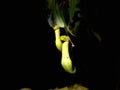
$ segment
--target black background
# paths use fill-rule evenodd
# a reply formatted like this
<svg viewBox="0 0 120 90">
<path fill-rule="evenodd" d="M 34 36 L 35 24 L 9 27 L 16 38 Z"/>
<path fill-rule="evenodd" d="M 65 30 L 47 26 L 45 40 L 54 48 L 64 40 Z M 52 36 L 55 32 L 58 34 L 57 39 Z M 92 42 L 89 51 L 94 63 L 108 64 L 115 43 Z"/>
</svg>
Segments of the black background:
<svg viewBox="0 0 120 90">
<path fill-rule="evenodd" d="M 65 72 L 64 71 L 61 66 L 60 63 L 61 54 L 57 50 L 54 44 L 54 33 L 52 29 L 47 22 L 47 6 L 45 1 L 31 0 L 33 1 L 15 1 L 8 3 L 9 7 L 7 9 L 6 17 L 4 22 L 6 23 L 5 30 L 4 43 L 5 41 L 4 47 L 4 51 L 5 55 L 3 61 L 5 61 L 5 64 L 3 68 L 4 73 L 3 75 L 5 80 L 4 81 L 7 88 L 14 89 L 18 90 L 23 87 L 30 87 L 34 90 L 41 90 L 42 87 L 44 90 L 48 90 L 49 88 L 62 87 L 76 83 L 81 83 L 87 87 L 91 90 L 115 90 L 116 86 L 118 82 L 119 75 L 118 74 L 119 70 L 118 57 L 117 51 L 118 51 L 117 43 L 117 39 L 115 31 L 111 30 L 112 29 L 111 22 L 109 5 L 105 1 L 85 0 L 81 0 L 80 6 L 81 10 L 81 14 L 85 17 L 81 22 L 80 30 L 79 31 L 78 38 L 75 38 L 75 42 L 76 46 L 73 50 L 73 54 L 74 58 L 73 60 L 75 64 L 78 69 L 77 73 L 75 75 L 71 75 Z M 102 38 L 102 42 L 100 43 L 92 36 L 88 35 L 88 30 L 92 28 L 100 34 Z"/>
</svg>

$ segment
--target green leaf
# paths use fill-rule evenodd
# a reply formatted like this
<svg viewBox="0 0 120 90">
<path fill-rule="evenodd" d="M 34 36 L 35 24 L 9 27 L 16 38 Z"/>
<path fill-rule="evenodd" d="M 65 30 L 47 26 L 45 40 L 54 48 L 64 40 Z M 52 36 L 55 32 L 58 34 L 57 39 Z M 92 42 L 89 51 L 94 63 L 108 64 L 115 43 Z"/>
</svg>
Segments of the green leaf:
<svg viewBox="0 0 120 90">
<path fill-rule="evenodd" d="M 70 18 L 69 16 L 70 20 L 71 21 L 74 15 L 77 4 L 81 1 L 79 0 L 69 0 L 69 14 Z"/>
<path fill-rule="evenodd" d="M 75 25 L 73 29 L 72 28 L 72 33 L 74 33 L 76 35 L 78 31 L 80 23 L 79 21 L 74 23 L 76 24 Z"/>
</svg>

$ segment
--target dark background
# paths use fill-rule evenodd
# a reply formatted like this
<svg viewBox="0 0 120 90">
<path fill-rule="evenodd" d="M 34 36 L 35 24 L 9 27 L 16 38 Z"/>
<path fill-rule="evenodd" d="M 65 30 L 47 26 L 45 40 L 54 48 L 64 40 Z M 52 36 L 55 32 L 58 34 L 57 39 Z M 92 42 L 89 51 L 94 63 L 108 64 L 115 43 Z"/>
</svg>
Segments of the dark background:
<svg viewBox="0 0 120 90">
<path fill-rule="evenodd" d="M 111 18 L 109 18 L 110 12 L 109 4 L 104 1 L 88 0 L 81 0 L 80 6 L 81 14 L 85 17 L 81 21 L 80 29 L 78 33 L 78 37 L 74 39 L 76 46 L 73 50 L 73 61 L 78 69 L 76 75 L 71 75 L 65 72 L 60 65 L 60 61 L 61 55 L 57 50 L 54 44 L 54 33 L 52 29 L 47 22 L 47 6 L 45 1 L 31 0 L 33 1 L 17 1 L 7 4 L 11 6 L 7 8 L 8 13 L 6 15 L 5 23 L 8 23 L 5 27 L 5 31 L 6 37 L 4 35 L 5 43 L 5 48 L 3 53 L 5 53 L 4 60 L 5 61 L 4 70 L 5 78 L 4 82 L 6 86 L 5 88 L 15 89 L 17 90 L 23 87 L 29 87 L 35 90 L 41 90 L 42 87 L 44 90 L 48 90 L 49 88 L 62 87 L 76 83 L 80 83 L 87 87 L 91 90 L 117 90 L 116 88 L 118 84 L 119 80 L 119 69 L 120 67 L 118 61 L 118 48 L 116 31 L 112 29 L 111 22 Z M 92 28 L 100 34 L 102 38 L 102 42 L 100 44 L 95 37 L 90 35 L 88 32 Z"/>
</svg>

